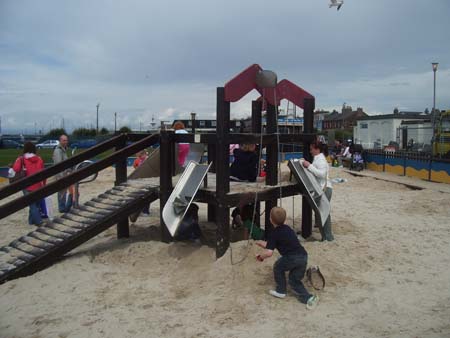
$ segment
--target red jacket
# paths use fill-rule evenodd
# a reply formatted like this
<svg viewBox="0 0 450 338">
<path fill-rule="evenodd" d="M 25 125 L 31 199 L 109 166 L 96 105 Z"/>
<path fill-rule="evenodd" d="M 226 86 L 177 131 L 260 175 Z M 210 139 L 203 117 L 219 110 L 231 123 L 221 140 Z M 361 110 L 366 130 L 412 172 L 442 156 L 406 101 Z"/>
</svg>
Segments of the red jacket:
<svg viewBox="0 0 450 338">
<path fill-rule="evenodd" d="M 16 173 L 21 170 L 22 162 L 22 157 L 26 173 L 26 177 L 32 175 L 44 169 L 44 163 L 42 159 L 38 155 L 30 153 L 27 153 L 18 157 L 15 162 L 12 168 Z M 27 191 L 34 191 L 40 188 L 45 185 L 45 180 L 34 184 L 26 188 Z"/>
</svg>

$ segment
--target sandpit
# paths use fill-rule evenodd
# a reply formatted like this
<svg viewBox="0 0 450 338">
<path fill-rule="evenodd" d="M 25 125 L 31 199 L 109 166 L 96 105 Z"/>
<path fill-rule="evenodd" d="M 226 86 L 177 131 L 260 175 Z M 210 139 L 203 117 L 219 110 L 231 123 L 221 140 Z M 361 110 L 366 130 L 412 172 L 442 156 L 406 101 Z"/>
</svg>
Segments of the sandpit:
<svg viewBox="0 0 450 338">
<path fill-rule="evenodd" d="M 450 194 L 427 188 L 427 182 L 422 182 L 424 189 L 414 190 L 402 185 L 366 177 L 354 177 L 339 169 L 333 169 L 332 176 L 346 178 L 347 182 L 334 185 L 332 204 L 332 220 L 336 241 L 329 243 L 314 241 L 303 243 L 309 254 L 309 264 L 319 264 L 327 282 L 325 289 L 318 292 L 321 300 L 317 308 L 310 312 L 291 295 L 283 300 L 274 299 L 266 292 L 273 286 L 272 267 L 275 257 L 260 264 L 253 259 L 259 249 L 243 241 L 232 244 L 233 261 L 249 256 L 240 264 L 232 264 L 230 252 L 216 261 L 214 248 L 188 243 L 165 244 L 157 241 L 159 234 L 158 202 L 151 205 L 152 217 L 141 218 L 131 227 L 131 239 L 115 240 L 115 229 L 111 228 L 72 252 L 63 260 L 49 268 L 36 274 L 0 285 L 0 337 L 297 337 L 449 337 L 450 331 Z M 25 223 L 27 209 L 0 221 L 0 246 L 33 229 Z M 102 172 L 95 183 L 81 187 L 82 202 L 112 187 L 114 170 L 108 169 Z M 301 197 L 283 199 L 291 225 L 293 205 L 296 229 L 300 226 Z M 206 218 L 203 204 L 201 220 Z M 320 238 L 315 231 L 313 237 Z"/>
</svg>

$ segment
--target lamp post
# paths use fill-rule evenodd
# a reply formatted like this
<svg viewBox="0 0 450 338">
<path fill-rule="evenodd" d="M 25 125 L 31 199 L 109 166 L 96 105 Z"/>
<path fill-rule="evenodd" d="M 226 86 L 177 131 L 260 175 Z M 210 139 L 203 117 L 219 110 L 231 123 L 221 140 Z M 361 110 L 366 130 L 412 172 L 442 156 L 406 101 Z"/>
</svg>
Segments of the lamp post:
<svg viewBox="0 0 450 338">
<path fill-rule="evenodd" d="M 192 129 L 192 133 L 196 134 L 195 133 L 195 128 L 196 118 L 196 114 L 195 112 L 191 112 L 191 119 Z"/>
<path fill-rule="evenodd" d="M 432 62 L 432 68 L 434 76 L 433 87 L 433 99 L 432 118 L 432 126 L 433 130 L 432 145 L 435 140 L 436 130 L 435 131 L 436 123 L 436 118 L 437 118 L 435 110 L 436 108 L 436 72 L 438 67 L 438 63 L 436 62 Z"/>
<path fill-rule="evenodd" d="M 436 73 L 438 66 L 439 63 L 435 62 L 433 62 L 432 65 L 432 67 L 434 75 L 433 95 L 433 114 L 435 110 L 436 96 Z"/>
<path fill-rule="evenodd" d="M 115 112 L 114 115 L 114 134 L 116 134 L 117 128 L 117 112 Z"/>
<path fill-rule="evenodd" d="M 98 136 L 99 129 L 98 131 L 99 123 L 99 117 L 98 112 L 99 114 L 99 108 L 100 104 L 99 102 L 96 106 L 97 110 L 96 121 L 96 133 Z"/>
</svg>

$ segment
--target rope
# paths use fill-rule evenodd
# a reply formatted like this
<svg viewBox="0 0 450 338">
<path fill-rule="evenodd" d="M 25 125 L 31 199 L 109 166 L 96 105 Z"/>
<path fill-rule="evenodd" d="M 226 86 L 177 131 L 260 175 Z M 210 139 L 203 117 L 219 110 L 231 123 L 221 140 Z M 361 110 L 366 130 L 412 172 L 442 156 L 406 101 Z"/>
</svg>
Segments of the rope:
<svg viewBox="0 0 450 338">
<path fill-rule="evenodd" d="M 274 88 L 274 94 L 276 122 L 276 126 L 277 144 L 277 155 L 279 156 L 280 145 L 279 134 L 278 114 L 278 105 L 276 93 L 276 88 Z M 279 195 L 279 199 L 280 207 L 282 207 L 282 195 L 281 176 L 281 163 L 277 157 L 278 167 L 278 175 Z"/>
<path fill-rule="evenodd" d="M 256 207 L 258 199 L 258 191 L 256 191 L 253 205 L 253 209 L 252 220 L 248 238 L 246 246 L 247 251 L 243 257 L 238 262 L 233 262 L 233 252 L 232 247 L 230 242 L 230 257 L 231 265 L 236 265 L 241 263 L 246 260 L 250 251 L 250 241 L 253 230 L 253 227 L 256 219 L 256 215 L 261 216 L 256 210 Z M 261 120 L 260 133 L 259 154 L 258 159 L 257 174 L 258 178 L 260 173 L 261 168 L 261 164 L 263 143 L 263 125 Z M 265 99 L 265 88 L 263 88 L 262 101 L 264 105 Z"/>
</svg>

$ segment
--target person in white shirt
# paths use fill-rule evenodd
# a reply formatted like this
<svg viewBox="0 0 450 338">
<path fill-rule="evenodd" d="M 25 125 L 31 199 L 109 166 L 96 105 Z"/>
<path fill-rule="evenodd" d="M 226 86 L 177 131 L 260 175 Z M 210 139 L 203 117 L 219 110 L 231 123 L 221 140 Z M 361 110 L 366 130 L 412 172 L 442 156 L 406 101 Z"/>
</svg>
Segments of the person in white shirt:
<svg viewBox="0 0 450 338">
<path fill-rule="evenodd" d="M 310 151 L 314 158 L 312 164 L 308 161 L 303 161 L 303 166 L 314 175 L 318 183 L 323 190 L 327 198 L 331 202 L 332 191 L 332 187 L 331 182 L 329 178 L 329 166 L 323 151 L 326 151 L 326 145 L 316 141 L 316 142 L 310 145 Z M 326 221 L 321 230 L 322 240 L 333 241 L 334 237 L 332 233 L 331 224 L 331 216 L 330 214 Z"/>
</svg>

